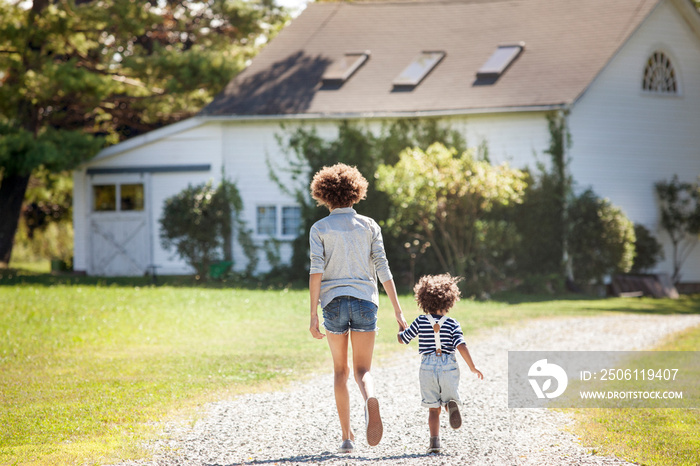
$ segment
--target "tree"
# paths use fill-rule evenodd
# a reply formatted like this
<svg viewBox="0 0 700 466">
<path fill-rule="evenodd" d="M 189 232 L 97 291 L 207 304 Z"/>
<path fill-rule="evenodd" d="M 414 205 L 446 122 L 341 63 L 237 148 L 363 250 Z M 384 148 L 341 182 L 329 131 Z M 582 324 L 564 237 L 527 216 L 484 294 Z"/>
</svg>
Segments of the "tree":
<svg viewBox="0 0 700 466">
<path fill-rule="evenodd" d="M 104 143 L 113 143 L 190 116 L 208 102 L 255 53 L 263 39 L 279 30 L 286 16 L 269 0 L 242 2 L 228 0 L 201 2 L 178 0 L 135 2 L 131 0 L 34 0 L 36 1 L 0 1 L 0 135 L 3 139 L 0 150 L 0 263 L 8 263 L 21 206 L 31 172 L 41 167 L 54 171 L 70 169 L 93 156 Z"/>
<path fill-rule="evenodd" d="M 437 257 L 443 270 L 467 278 L 466 286 L 477 286 L 480 272 L 489 268 L 488 257 L 479 255 L 480 245 L 489 241 L 490 235 L 502 233 L 498 226 L 487 221 L 487 214 L 497 206 L 506 206 L 521 202 L 526 185 L 524 172 L 511 168 L 506 164 L 494 166 L 485 160 L 476 160 L 473 150 L 460 153 L 441 144 L 434 144 L 424 150 L 417 148 L 407 149 L 400 154 L 398 163 L 394 165 L 381 165 L 377 172 L 378 188 L 389 195 L 392 210 L 386 226 L 414 235 L 421 243 L 430 243 L 430 248 Z"/>
<path fill-rule="evenodd" d="M 661 226 L 669 235 L 672 245 L 673 272 L 671 277 L 674 284 L 679 284 L 682 266 L 697 243 L 700 232 L 700 187 L 694 183 L 680 182 L 675 174 L 670 181 L 662 181 L 655 184 L 656 192 L 660 203 L 661 219 Z"/>
</svg>

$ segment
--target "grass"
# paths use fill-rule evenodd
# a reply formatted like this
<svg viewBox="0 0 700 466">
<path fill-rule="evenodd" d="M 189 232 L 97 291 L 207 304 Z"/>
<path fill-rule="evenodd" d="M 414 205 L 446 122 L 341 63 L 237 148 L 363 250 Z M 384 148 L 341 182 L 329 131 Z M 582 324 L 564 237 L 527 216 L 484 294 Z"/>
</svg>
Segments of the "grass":
<svg viewBox="0 0 700 466">
<path fill-rule="evenodd" d="M 700 409 L 586 409 L 576 410 L 577 422 L 577 431 L 584 445 L 595 445 L 595 454 L 614 455 L 636 463 L 652 466 L 696 466 L 700 464 Z M 676 336 L 656 349 L 666 351 L 700 351 L 700 326 Z M 700 373 L 696 373 L 695 380 L 700 380 Z"/>
<path fill-rule="evenodd" d="M 230 283 L 197 284 L 187 277 L 161 277 L 156 287 L 149 278 L 113 279 L 46 274 L 24 269 L 0 270 L 0 374 L 0 464 L 37 465 L 60 464 L 102 464 L 145 455 L 139 446 L 154 435 L 163 419 L 190 419 L 202 403 L 237 394 L 272 388 L 321 370 L 330 371 L 330 358 L 326 343 L 313 340 L 308 333 L 308 292 L 302 288 L 235 287 Z M 583 299 L 570 296 L 553 299 L 507 295 L 489 302 L 460 301 L 452 313 L 470 334 L 487 327 L 539 317 L 593 315 L 608 312 L 698 312 L 700 300 L 688 298 L 677 301 L 642 299 Z M 388 299 L 382 296 L 376 354 L 380 359 L 403 347 L 395 343 L 396 326 Z M 400 297 L 408 322 L 418 315 L 411 297 L 405 294 Z"/>
</svg>

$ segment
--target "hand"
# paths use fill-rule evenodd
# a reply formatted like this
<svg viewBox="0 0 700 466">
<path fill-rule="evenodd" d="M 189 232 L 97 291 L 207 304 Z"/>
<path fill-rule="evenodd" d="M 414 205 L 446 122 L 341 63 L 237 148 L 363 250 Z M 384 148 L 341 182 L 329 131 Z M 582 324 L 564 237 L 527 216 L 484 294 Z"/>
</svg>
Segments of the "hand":
<svg viewBox="0 0 700 466">
<path fill-rule="evenodd" d="M 309 329 L 312 335 L 315 339 L 321 339 L 325 338 L 326 335 L 320 332 L 319 327 L 319 320 L 317 314 L 316 316 L 312 316 L 310 322 L 310 327 Z"/>
<path fill-rule="evenodd" d="M 479 379 L 483 380 L 484 376 L 483 375 L 479 370 L 474 367 L 470 369 L 472 373 L 476 374 Z"/>
<path fill-rule="evenodd" d="M 403 313 L 398 313 L 400 314 L 396 314 L 396 319 L 399 326 L 399 331 L 405 331 L 408 326 L 406 321 L 403 315 Z"/>
</svg>

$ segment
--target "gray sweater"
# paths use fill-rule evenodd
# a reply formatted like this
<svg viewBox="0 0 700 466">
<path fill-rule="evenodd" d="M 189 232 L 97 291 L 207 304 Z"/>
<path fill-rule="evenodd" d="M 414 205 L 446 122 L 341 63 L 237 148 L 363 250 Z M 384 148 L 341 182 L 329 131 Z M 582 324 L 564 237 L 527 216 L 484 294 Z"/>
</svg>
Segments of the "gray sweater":
<svg viewBox="0 0 700 466">
<path fill-rule="evenodd" d="M 382 284 L 393 278 L 387 260 L 380 227 L 373 219 L 360 215 L 351 207 L 334 209 L 327 217 L 316 222 L 310 230 L 310 274 L 322 273 L 320 298 L 322 309 L 337 296 L 351 296 L 378 304 L 378 295 L 377 276 Z"/>
</svg>

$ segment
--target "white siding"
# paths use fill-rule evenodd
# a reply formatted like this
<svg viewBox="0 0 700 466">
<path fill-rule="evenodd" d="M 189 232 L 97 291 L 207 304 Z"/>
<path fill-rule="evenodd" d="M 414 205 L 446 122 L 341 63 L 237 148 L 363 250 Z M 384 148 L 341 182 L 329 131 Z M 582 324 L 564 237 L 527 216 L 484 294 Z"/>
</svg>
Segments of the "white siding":
<svg viewBox="0 0 700 466">
<path fill-rule="evenodd" d="M 296 206 L 295 199 L 284 193 L 270 177 L 269 163 L 272 167 L 286 166 L 286 159 L 276 139 L 276 135 L 284 137 L 285 132 L 277 121 L 259 121 L 257 122 L 245 122 L 225 123 L 223 129 L 223 152 L 225 172 L 227 178 L 236 184 L 243 201 L 243 219 L 253 234 L 254 243 L 259 247 L 259 257 L 258 272 L 266 272 L 270 270 L 270 265 L 262 248 L 268 236 L 256 234 L 257 206 L 276 205 L 278 210 L 285 206 Z M 244 270 L 248 262 L 239 246 L 234 248 L 234 266 L 236 270 Z M 282 239 L 279 250 L 282 261 L 289 261 L 292 252 L 290 240 Z M 277 175 L 284 184 L 293 190 L 294 185 L 288 174 L 277 169 Z M 319 134 L 330 137 L 329 131 L 335 131 L 335 126 L 323 122 L 319 128 Z"/>
<path fill-rule="evenodd" d="M 545 113 L 538 112 L 516 113 L 473 115 L 458 117 L 447 121 L 464 136 L 469 147 L 477 147 L 485 143 L 488 148 L 490 160 L 495 164 L 506 162 L 514 168 L 535 168 L 535 163 L 540 161 L 548 165 L 550 157 L 542 152 L 549 146 L 549 135 Z"/>
<path fill-rule="evenodd" d="M 654 182 L 670 179 L 676 173 L 683 181 L 696 181 L 700 170 L 700 90 L 700 42 L 672 4 L 668 1 L 662 3 L 641 26 L 575 105 L 570 117 L 573 145 L 571 149 L 571 168 L 579 189 L 590 187 L 600 196 L 609 198 L 612 203 L 620 207 L 634 222 L 643 224 L 662 238 L 659 225 L 659 209 L 654 190 Z M 656 50 L 661 50 L 671 58 L 679 78 L 680 92 L 677 96 L 665 96 L 646 93 L 641 90 L 643 72 L 647 57 Z M 684 266 L 683 281 L 700 281 L 700 249 Z M 666 261 L 658 266 L 659 271 L 671 272 L 671 246 L 666 242 L 665 247 Z"/>
<path fill-rule="evenodd" d="M 211 164 L 212 173 L 219 175 L 221 170 L 221 133 L 220 124 L 210 123 L 180 133 L 176 133 L 158 140 L 138 146 L 132 149 L 110 157 L 99 158 L 90 163 L 90 168 L 105 167 L 133 167 L 137 166 L 180 165 Z"/>
</svg>

